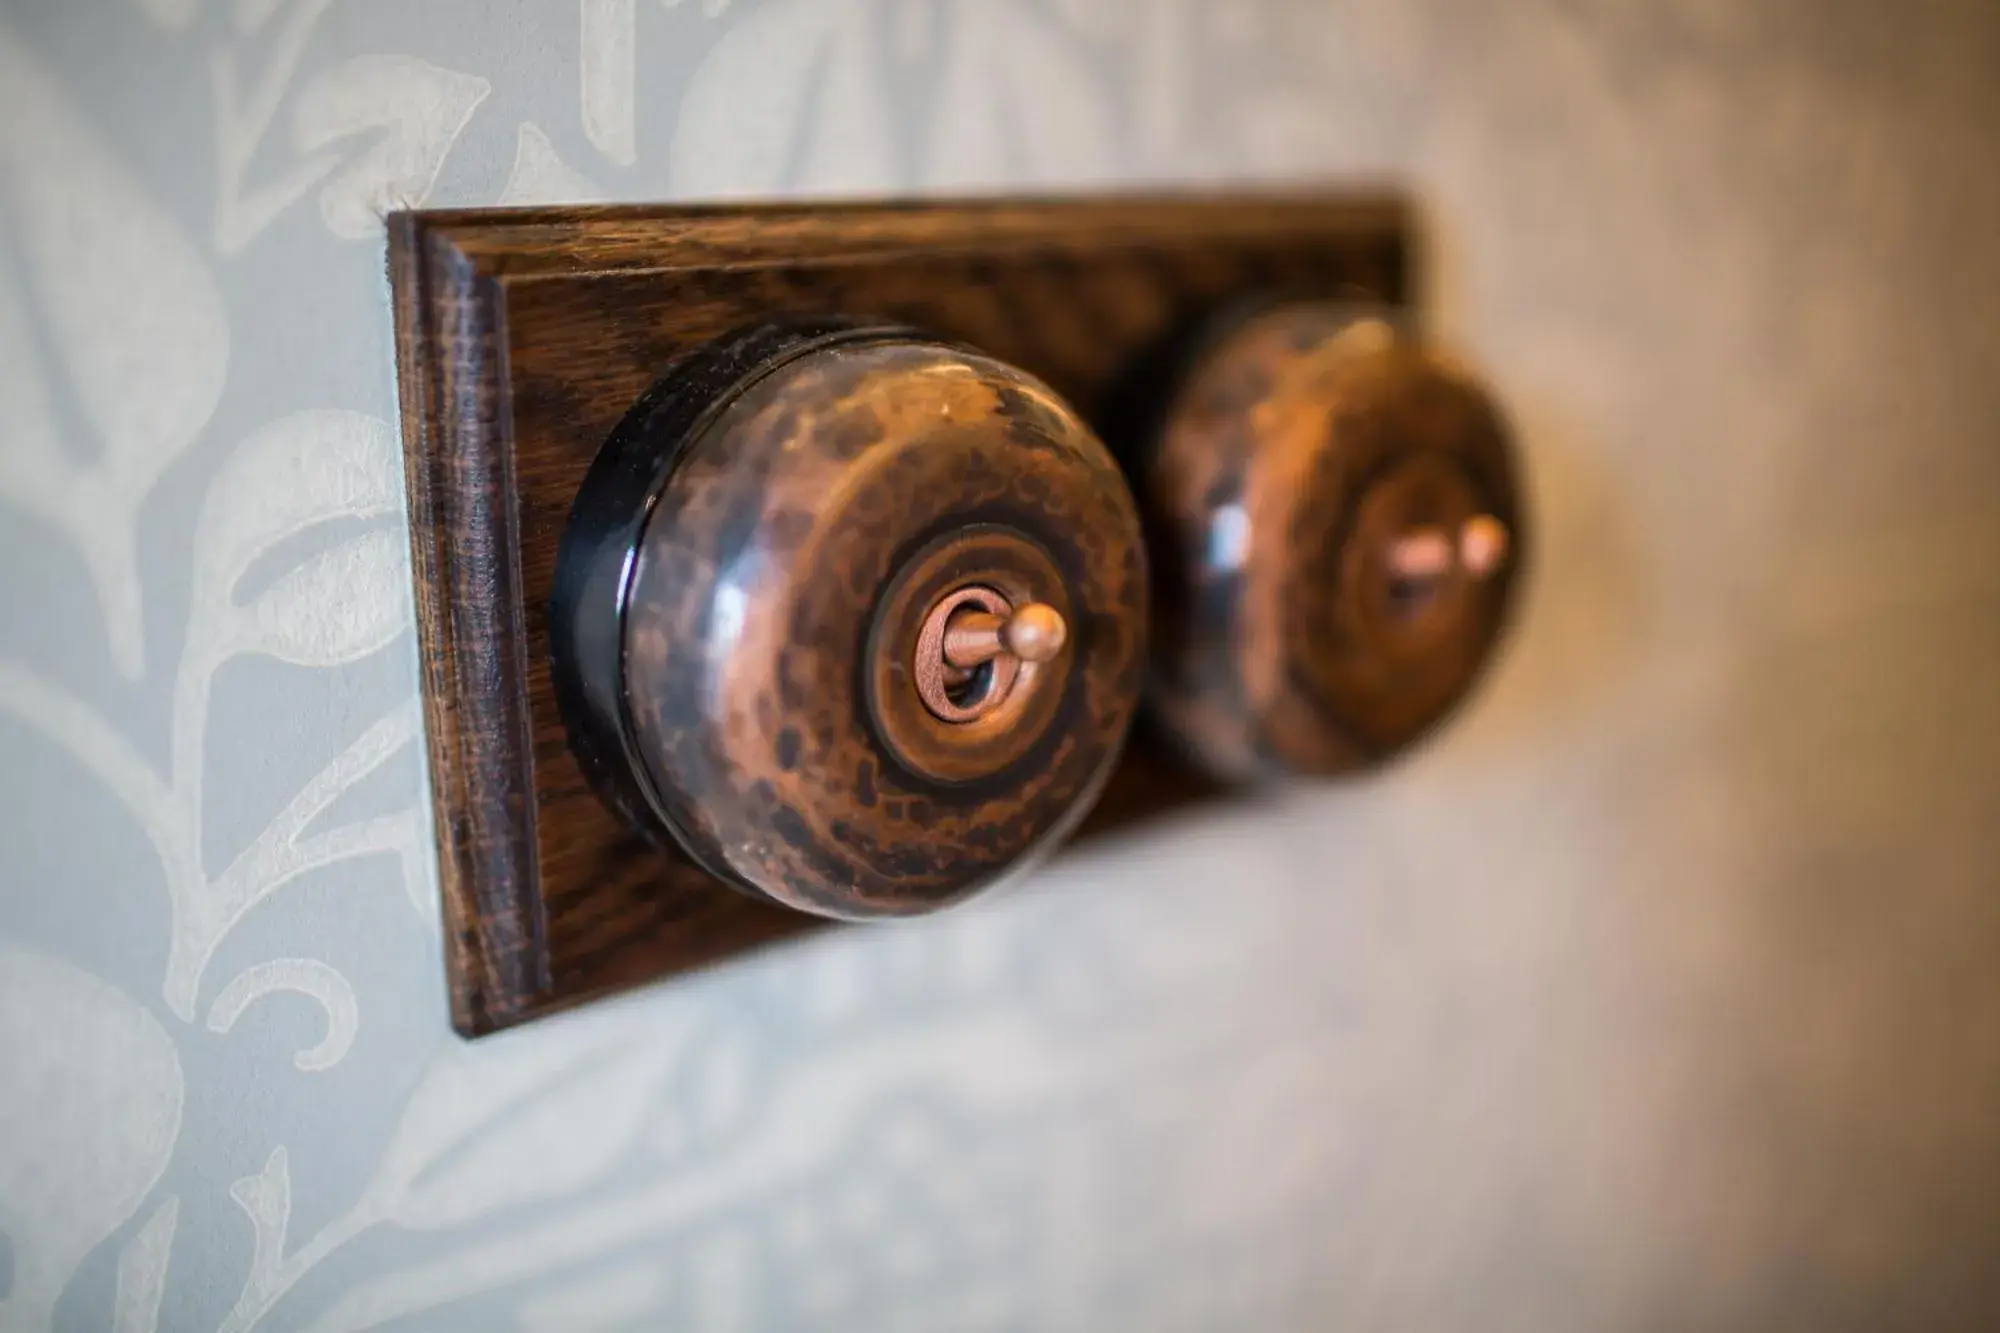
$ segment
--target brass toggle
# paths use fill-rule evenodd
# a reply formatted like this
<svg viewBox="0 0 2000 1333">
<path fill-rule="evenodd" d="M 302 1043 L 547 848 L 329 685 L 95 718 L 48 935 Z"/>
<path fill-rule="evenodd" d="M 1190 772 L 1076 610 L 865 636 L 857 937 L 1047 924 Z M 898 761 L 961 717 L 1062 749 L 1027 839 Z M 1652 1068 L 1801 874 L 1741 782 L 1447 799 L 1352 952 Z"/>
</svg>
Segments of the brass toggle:
<svg viewBox="0 0 2000 1333">
<path fill-rule="evenodd" d="M 1467 520 L 1453 539 L 1453 535 L 1437 527 L 1419 527 L 1404 534 L 1389 547 L 1387 563 L 1390 574 L 1398 579 L 1414 583 L 1428 582 L 1445 576 L 1457 565 L 1475 580 L 1489 579 L 1505 561 L 1510 545 L 1510 535 L 1505 525 L 1492 515 L 1481 514 Z"/>
</svg>

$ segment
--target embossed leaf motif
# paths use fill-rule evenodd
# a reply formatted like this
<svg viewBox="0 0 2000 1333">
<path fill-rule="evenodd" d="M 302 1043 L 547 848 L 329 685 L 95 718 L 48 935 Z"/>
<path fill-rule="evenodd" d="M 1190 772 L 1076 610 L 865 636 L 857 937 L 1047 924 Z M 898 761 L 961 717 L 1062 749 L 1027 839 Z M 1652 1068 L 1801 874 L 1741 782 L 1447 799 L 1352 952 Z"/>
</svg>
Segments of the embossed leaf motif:
<svg viewBox="0 0 2000 1333">
<path fill-rule="evenodd" d="M 563 162 L 544 132 L 532 122 L 523 121 L 518 129 L 516 151 L 507 183 L 497 203 L 502 206 L 520 206 L 557 203 L 586 203 L 601 201 L 605 196 L 595 183 Z"/>
<path fill-rule="evenodd" d="M 352 1044 L 358 1025 L 358 1007 L 350 984 L 340 971 L 316 959 L 282 958 L 251 966 L 231 981 L 217 997 L 208 1014 L 209 1030 L 226 1033 L 256 1000 L 276 992 L 291 991 L 313 998 L 327 1014 L 327 1032 L 320 1042 L 295 1053 L 294 1066 L 305 1072 L 320 1072 L 338 1064 Z"/>
<path fill-rule="evenodd" d="M 895 180 L 894 119 L 879 66 L 877 3 L 872 0 L 792 0 L 766 7 L 737 22 L 702 62 L 683 100 L 669 154 L 671 178 L 678 192 L 715 195 L 759 194 L 783 187 L 825 192 L 884 188 Z"/>
<path fill-rule="evenodd" d="M 211 664 L 234 652 L 257 651 L 307 665 L 333 665 L 371 653 L 392 640 L 409 623 L 406 544 L 399 526 L 376 526 L 353 532 L 352 520 L 387 519 L 401 501 L 394 431 L 377 417 L 342 411 L 308 411 L 282 418 L 252 435 L 238 448 L 212 483 L 198 525 L 189 649 Z M 246 578 L 279 548 L 324 527 L 332 539 L 268 583 Z"/>
<path fill-rule="evenodd" d="M 117 1268 L 112 1333 L 155 1333 L 169 1269 L 173 1240 L 177 1228 L 179 1197 L 171 1197 L 159 1205 L 122 1248 Z"/>
<path fill-rule="evenodd" d="M 252 1222 L 254 1245 L 246 1291 L 265 1291 L 273 1287 L 283 1264 L 292 1205 L 288 1150 L 282 1144 L 271 1151 L 261 1172 L 235 1180 L 228 1189 L 231 1197 Z"/>
<path fill-rule="evenodd" d="M 1017 4 L 962 4 L 953 8 L 944 50 L 941 54 L 940 107 L 922 147 L 923 182 L 930 185 L 987 185 L 1093 179 L 1118 166 L 1106 89 L 1073 38 L 1039 12 Z"/>
<path fill-rule="evenodd" d="M 0 496 L 59 527 L 82 552 L 105 616 L 114 662 L 130 678 L 144 671 L 141 586 L 133 540 L 137 510 L 161 472 L 206 426 L 223 386 L 229 346 L 225 309 L 212 275 L 180 230 L 98 138 L 62 91 L 8 31 L 0 25 L 0 205 L 17 253 L 0 266 L 0 420 L 7 421 L 7 444 L 0 452 Z M 39 325 L 44 344 L 28 335 Z"/>
<path fill-rule="evenodd" d="M 912 160 L 924 185 L 1064 180 L 1100 175 L 1117 165 L 1108 92 L 1072 30 L 1041 9 L 1013 0 L 790 0 L 767 6 L 741 21 L 715 46 L 688 87 L 669 154 L 673 183 L 680 192 L 719 195 L 877 190 L 896 183 Z M 896 58 L 911 68 L 936 71 L 937 110 L 916 120 L 898 114 L 887 93 Z"/>
<path fill-rule="evenodd" d="M 194 19 L 197 7 L 196 0 L 137 0 L 138 5 L 155 23 L 164 28 L 184 28 Z"/>
<path fill-rule="evenodd" d="M 401 633 L 407 623 L 405 542 L 401 530 L 376 528 L 308 559 L 243 609 L 251 633 L 249 648 L 301 665 L 330 667 L 381 649 Z"/>
<path fill-rule="evenodd" d="M 336 235 L 363 239 L 379 232 L 385 213 L 423 203 L 449 150 L 491 88 L 487 79 L 444 69 L 408 55 L 365 55 L 344 62 L 320 74 L 299 97 L 294 109 L 294 145 L 303 156 L 353 136 L 375 132 L 371 144 L 336 171 L 320 193 L 323 218 Z"/>
<path fill-rule="evenodd" d="M 260 29 L 270 18 L 274 12 L 284 4 L 286 0 L 235 0 L 232 10 L 233 25 L 238 32 L 254 32 Z"/>
<path fill-rule="evenodd" d="M 53 1306 L 82 1258 L 135 1211 L 156 1182 L 179 1134 L 184 1084 L 173 1041 L 154 1018 L 122 993 L 64 960 L 0 940 L 0 1127 L 0 1230 L 13 1240 L 13 1289 L 0 1302 L 0 1327 L 28 1330 L 49 1327 Z"/>
<path fill-rule="evenodd" d="M 669 1029 L 575 1051 L 576 1031 L 546 1034 L 569 1040 L 539 1040 L 533 1047 L 455 1048 L 445 1051 L 415 1093 L 369 1191 L 377 1206 L 400 1225 L 421 1229 L 452 1227 L 504 1207 L 566 1195 L 597 1180 L 631 1149 L 682 1044 Z"/>
</svg>

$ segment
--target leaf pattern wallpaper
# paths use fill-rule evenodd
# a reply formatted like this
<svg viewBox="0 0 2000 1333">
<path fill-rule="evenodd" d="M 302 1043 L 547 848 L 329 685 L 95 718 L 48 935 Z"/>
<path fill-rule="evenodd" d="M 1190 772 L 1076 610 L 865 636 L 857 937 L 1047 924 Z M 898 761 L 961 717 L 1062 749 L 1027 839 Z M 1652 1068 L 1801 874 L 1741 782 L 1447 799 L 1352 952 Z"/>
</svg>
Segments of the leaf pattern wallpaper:
<svg viewBox="0 0 2000 1333">
<path fill-rule="evenodd" d="M 2000 1318 L 2000 691 L 2000 172 L 2000 11 L 1974 4 L 1411 0 L 11 0 L 0 12 L 0 1328 L 11 1330 L 556 1330 L 1992 1327 Z M 1522 632 L 1470 710 L 1423 752 L 1367 780 L 1288 792 L 1064 859 L 1014 894 L 904 928 L 840 931 L 469 1046 L 445 1024 L 380 218 L 399 206 L 1078 187 L 1334 176 L 1403 182 L 1426 207 L 1432 321 L 1493 375 L 1527 442 L 1541 543 Z"/>
</svg>

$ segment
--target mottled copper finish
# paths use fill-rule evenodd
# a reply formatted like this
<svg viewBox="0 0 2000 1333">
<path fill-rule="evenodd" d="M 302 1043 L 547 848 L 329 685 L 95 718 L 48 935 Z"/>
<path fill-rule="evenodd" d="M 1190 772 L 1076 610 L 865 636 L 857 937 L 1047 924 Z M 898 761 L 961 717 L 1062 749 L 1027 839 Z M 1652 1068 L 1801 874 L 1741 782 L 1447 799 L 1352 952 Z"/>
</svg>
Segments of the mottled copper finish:
<svg viewBox="0 0 2000 1333">
<path fill-rule="evenodd" d="M 640 538 L 625 620 L 625 682 L 638 749 L 667 824 L 700 862 L 749 891 L 816 914 L 851 918 L 911 914 L 946 906 L 1016 868 L 1084 813 L 1117 754 L 1142 690 L 1147 590 L 1141 536 L 1131 494 L 1110 456 L 1071 408 L 1032 376 L 968 350 L 908 338 L 867 337 L 800 354 L 736 390 L 685 446 Z M 926 701 L 916 678 L 924 663 L 942 668 L 950 610 L 1004 615 L 1039 604 L 1075 632 L 1039 661 L 1002 652 L 961 685 L 962 698 Z"/>
<path fill-rule="evenodd" d="M 1509 433 L 1489 396 L 1466 375 L 1378 318 L 1330 302 L 1272 307 L 1220 333 L 1181 383 L 1139 482 L 1159 567 L 1174 570 L 1175 585 L 1162 591 L 1151 695 L 1165 728 L 1212 773 L 1235 781 L 1284 772 L 1328 775 L 1385 756 L 1421 735 L 1470 688 L 1504 621 L 1519 561 L 1506 559 L 1522 528 Z"/>
</svg>

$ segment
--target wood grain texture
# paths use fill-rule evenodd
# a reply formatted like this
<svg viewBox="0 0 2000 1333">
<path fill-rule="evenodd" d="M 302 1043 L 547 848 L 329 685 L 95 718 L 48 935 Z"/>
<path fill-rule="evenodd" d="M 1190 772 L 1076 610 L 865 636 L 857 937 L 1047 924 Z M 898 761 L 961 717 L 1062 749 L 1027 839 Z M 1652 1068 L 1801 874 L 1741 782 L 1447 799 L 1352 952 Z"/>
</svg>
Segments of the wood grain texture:
<svg viewBox="0 0 2000 1333">
<path fill-rule="evenodd" d="M 1394 197 L 1349 195 L 704 208 L 583 208 L 402 213 L 391 218 L 389 240 L 426 707 L 453 1024 L 472 1036 L 598 995 L 709 963 L 810 927 L 811 918 L 750 900 L 630 830 L 586 781 L 559 714 L 551 677 L 549 605 L 559 543 L 572 504 L 598 450 L 635 401 L 669 367 L 708 341 L 770 316 L 850 315 L 907 323 L 965 343 L 1043 379 L 1123 454 L 1143 440 L 1181 337 L 1241 301 L 1279 296 L 1406 299 L 1408 210 Z M 1083 832 L 1110 828 L 1213 790 L 1140 737 L 1113 774 Z"/>
</svg>

